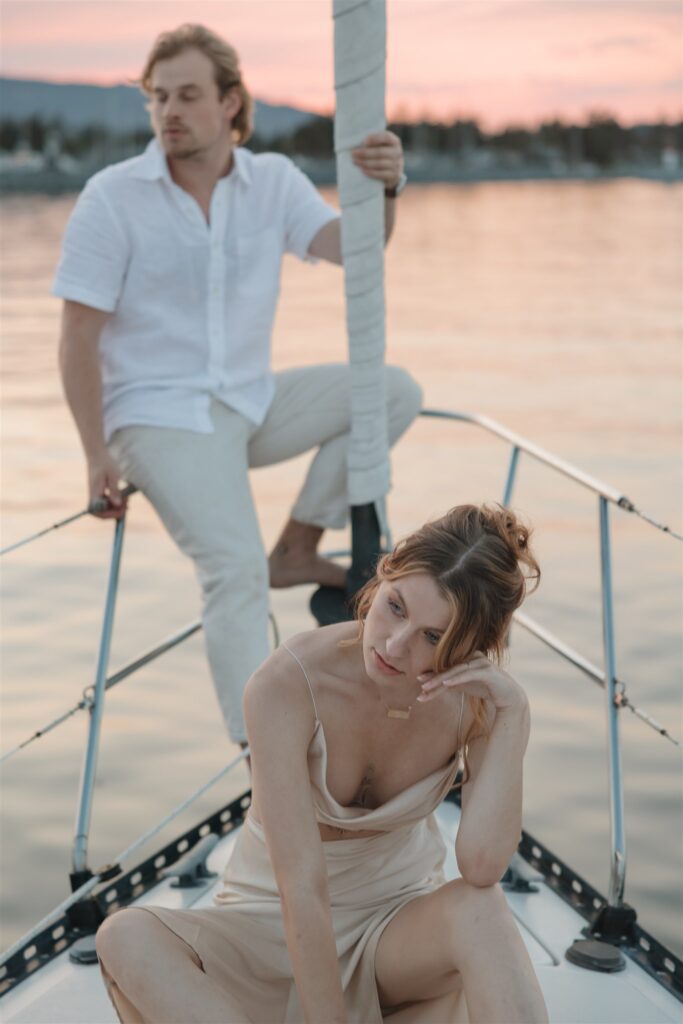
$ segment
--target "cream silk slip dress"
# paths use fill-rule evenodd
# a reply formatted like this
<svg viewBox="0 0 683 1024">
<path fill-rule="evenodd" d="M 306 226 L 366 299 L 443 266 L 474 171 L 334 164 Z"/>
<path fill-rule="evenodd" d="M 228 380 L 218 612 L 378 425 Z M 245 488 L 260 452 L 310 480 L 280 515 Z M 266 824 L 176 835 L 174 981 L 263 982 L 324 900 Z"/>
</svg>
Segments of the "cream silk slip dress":
<svg viewBox="0 0 683 1024">
<path fill-rule="evenodd" d="M 311 683 L 300 660 L 287 648 L 303 669 L 317 716 L 307 755 L 317 822 L 350 831 L 377 831 L 379 835 L 322 842 L 327 869 L 332 916 L 349 1024 L 380 1024 L 388 1016 L 394 1024 L 445 1024 L 455 1020 L 459 993 L 394 1009 L 380 1007 L 375 977 L 375 952 L 383 929 L 408 901 L 431 892 L 446 881 L 443 872 L 446 848 L 432 813 L 452 786 L 460 763 L 457 752 L 447 765 L 405 789 L 375 809 L 339 805 L 327 788 L 327 750 L 322 722 L 318 719 Z M 144 907 L 195 951 L 205 972 L 244 1010 L 243 1020 L 255 1024 L 301 1024 L 303 1017 L 286 945 L 279 894 L 261 825 L 248 814 L 237 838 L 223 876 L 223 889 L 214 896 L 215 908 L 181 910 Z"/>
</svg>

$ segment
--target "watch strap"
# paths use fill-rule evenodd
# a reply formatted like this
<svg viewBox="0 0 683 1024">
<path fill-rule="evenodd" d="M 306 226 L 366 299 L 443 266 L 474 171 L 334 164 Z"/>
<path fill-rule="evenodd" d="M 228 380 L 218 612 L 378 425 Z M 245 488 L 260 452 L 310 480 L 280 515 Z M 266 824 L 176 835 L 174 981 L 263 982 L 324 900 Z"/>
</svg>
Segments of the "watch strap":
<svg viewBox="0 0 683 1024">
<path fill-rule="evenodd" d="M 397 198 L 403 190 L 407 182 L 407 177 L 405 173 L 402 173 L 401 177 L 396 185 L 392 187 L 384 189 L 384 194 L 386 198 Z"/>
</svg>

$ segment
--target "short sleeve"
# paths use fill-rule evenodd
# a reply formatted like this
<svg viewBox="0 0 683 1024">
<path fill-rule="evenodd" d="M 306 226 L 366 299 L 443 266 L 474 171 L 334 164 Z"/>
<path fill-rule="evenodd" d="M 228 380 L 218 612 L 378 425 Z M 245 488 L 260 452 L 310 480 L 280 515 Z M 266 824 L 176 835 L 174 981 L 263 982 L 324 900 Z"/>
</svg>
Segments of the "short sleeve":
<svg viewBox="0 0 683 1024">
<path fill-rule="evenodd" d="M 118 221 L 104 196 L 100 184 L 90 181 L 77 201 L 68 222 L 63 242 L 61 255 L 51 293 L 65 299 L 79 302 L 106 312 L 114 312 L 122 290 L 129 259 L 129 246 L 122 226 Z"/>
<path fill-rule="evenodd" d="M 289 160 L 289 181 L 285 214 L 285 250 L 294 254 L 303 260 L 313 260 L 308 254 L 308 249 L 314 237 L 324 225 L 339 217 L 339 212 L 324 200 L 309 178 Z"/>
</svg>

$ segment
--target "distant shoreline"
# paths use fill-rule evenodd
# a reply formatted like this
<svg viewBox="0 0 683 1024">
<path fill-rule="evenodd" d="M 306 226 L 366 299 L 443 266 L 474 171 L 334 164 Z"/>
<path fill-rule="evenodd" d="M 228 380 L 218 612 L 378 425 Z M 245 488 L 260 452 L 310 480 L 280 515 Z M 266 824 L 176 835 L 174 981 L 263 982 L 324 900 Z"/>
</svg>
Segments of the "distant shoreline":
<svg viewBox="0 0 683 1024">
<path fill-rule="evenodd" d="M 683 183 L 683 168 L 669 169 L 656 166 L 635 166 L 623 165 L 606 170 L 595 167 L 573 170 L 556 170 L 531 166 L 512 168 L 461 169 L 455 168 L 446 169 L 442 166 L 412 168 L 409 160 L 407 168 L 410 184 L 471 184 L 501 182 L 597 182 L 625 179 L 651 180 L 665 184 Z M 0 174 L 0 197 L 21 194 L 57 195 L 80 192 L 87 181 L 100 168 L 90 168 L 80 173 L 68 173 L 52 169 L 35 170 L 17 169 L 4 169 Z M 329 187 L 337 184 L 334 160 L 321 161 L 301 157 L 294 160 L 317 186 Z"/>
</svg>

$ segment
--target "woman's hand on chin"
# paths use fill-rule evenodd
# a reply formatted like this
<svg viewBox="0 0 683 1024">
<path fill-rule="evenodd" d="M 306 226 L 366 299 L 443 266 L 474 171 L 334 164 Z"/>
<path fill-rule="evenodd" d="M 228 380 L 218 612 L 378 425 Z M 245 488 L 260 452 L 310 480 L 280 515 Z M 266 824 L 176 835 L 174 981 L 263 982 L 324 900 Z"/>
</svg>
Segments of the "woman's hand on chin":
<svg viewBox="0 0 683 1024">
<path fill-rule="evenodd" d="M 475 652 L 467 662 L 452 667 L 440 674 L 425 673 L 417 677 L 422 686 L 422 692 L 417 698 L 418 702 L 425 703 L 434 699 L 447 690 L 461 691 L 467 695 L 491 701 L 497 712 L 508 711 L 524 712 L 528 707 L 528 701 L 524 690 L 504 669 L 493 663 L 482 652 Z"/>
</svg>

